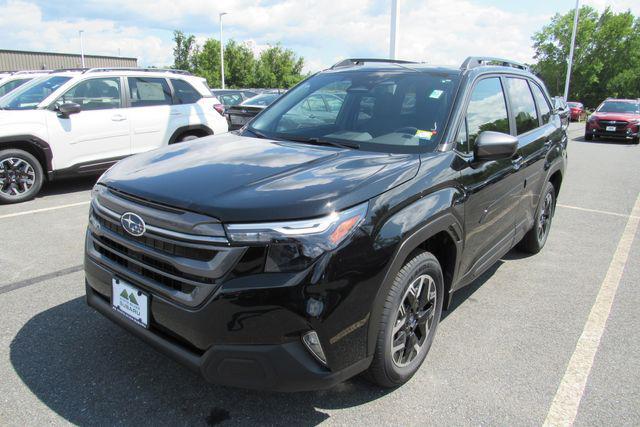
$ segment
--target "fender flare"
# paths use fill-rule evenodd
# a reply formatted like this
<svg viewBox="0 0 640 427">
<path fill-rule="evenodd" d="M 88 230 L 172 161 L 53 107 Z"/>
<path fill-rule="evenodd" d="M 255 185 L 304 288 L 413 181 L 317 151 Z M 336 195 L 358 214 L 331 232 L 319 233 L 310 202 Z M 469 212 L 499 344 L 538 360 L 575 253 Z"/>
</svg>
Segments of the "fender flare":
<svg viewBox="0 0 640 427">
<path fill-rule="evenodd" d="M 42 155 L 36 155 L 36 158 L 41 161 L 45 175 L 50 176 L 53 171 L 53 154 L 50 146 L 47 142 L 36 136 L 28 134 L 21 135 L 16 135 L 0 137 L 0 150 L 9 145 L 14 146 L 25 144 L 35 149 L 36 153 L 41 153 Z"/>
<path fill-rule="evenodd" d="M 452 284 L 449 295 L 445 295 L 445 301 L 444 308 L 450 298 L 451 290 L 455 288 L 455 284 L 459 262 L 460 262 L 462 251 L 462 227 L 458 220 L 452 212 L 448 210 L 420 227 L 403 240 L 398 246 L 386 271 L 383 281 L 376 294 L 371 310 L 370 321 L 368 322 L 367 341 L 367 355 L 372 355 L 375 351 L 380 322 L 384 305 L 383 301 L 392 285 L 394 279 L 407 257 L 417 248 L 423 243 L 430 238 L 441 232 L 447 232 L 456 246 L 456 263 L 452 280 Z"/>
<path fill-rule="evenodd" d="M 200 131 L 205 132 L 207 136 L 215 134 L 208 126 L 201 124 L 196 125 L 189 125 L 180 127 L 174 131 L 168 142 L 168 146 L 177 142 L 178 137 L 186 132 L 193 131 Z"/>
</svg>

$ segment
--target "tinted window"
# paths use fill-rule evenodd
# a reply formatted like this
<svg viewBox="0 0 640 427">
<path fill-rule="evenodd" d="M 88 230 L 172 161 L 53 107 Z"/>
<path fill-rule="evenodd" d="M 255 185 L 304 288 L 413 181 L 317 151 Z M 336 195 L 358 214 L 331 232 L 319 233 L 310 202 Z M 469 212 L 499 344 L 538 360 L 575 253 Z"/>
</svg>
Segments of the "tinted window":
<svg viewBox="0 0 640 427">
<path fill-rule="evenodd" d="M 640 113 L 640 109 L 638 104 L 630 102 L 618 101 L 606 101 L 598 107 L 597 111 L 600 112 L 626 113 L 636 114 Z"/>
<path fill-rule="evenodd" d="M 15 90 L 3 98 L 0 104 L 0 108 L 12 110 L 34 109 L 45 99 L 71 78 L 67 76 L 54 76 L 32 81 Z"/>
<path fill-rule="evenodd" d="M 551 109 L 541 89 L 535 84 L 530 84 L 532 90 L 538 107 L 538 111 L 542 119 L 544 125 L 549 122 L 551 114 Z"/>
<path fill-rule="evenodd" d="M 242 102 L 241 105 L 254 106 L 268 106 L 280 96 L 277 94 L 265 94 L 261 95 L 258 95 Z"/>
<path fill-rule="evenodd" d="M 199 92 L 190 85 L 190 84 L 183 80 L 176 79 L 172 79 L 171 82 L 173 86 L 174 90 L 175 97 L 178 104 L 189 104 L 194 103 L 201 99 L 202 97 Z"/>
<path fill-rule="evenodd" d="M 466 121 L 466 130 L 463 122 L 462 132 L 459 131 L 459 138 L 458 149 L 463 152 L 471 152 L 477 138 L 480 133 L 484 131 L 492 131 L 506 133 L 510 133 L 509 123 L 506 103 L 502 86 L 499 78 L 487 78 L 479 82 L 473 90 L 467 110 Z M 463 138 L 466 132 L 468 138 Z"/>
<path fill-rule="evenodd" d="M 230 94 L 226 93 L 228 94 L 222 94 L 216 95 L 219 100 L 223 105 L 228 106 L 232 106 L 240 104 L 243 100 L 242 96 L 239 94 Z"/>
<path fill-rule="evenodd" d="M 171 92 L 168 84 L 164 78 L 128 77 L 130 99 L 132 107 L 152 106 L 161 105 L 171 105 L 172 101 Z"/>
<path fill-rule="evenodd" d="M 0 85 L 0 96 L 4 96 L 6 94 L 10 92 L 32 79 L 28 78 L 26 79 L 19 79 L 13 80 L 6 82 L 2 85 Z"/>
<path fill-rule="evenodd" d="M 539 124 L 534 101 L 527 81 L 523 79 L 513 78 L 507 78 L 507 84 L 512 108 L 516 123 L 517 134 L 522 134 L 538 127 Z"/>
<path fill-rule="evenodd" d="M 121 99 L 120 78 L 115 77 L 109 78 L 99 78 L 86 80 L 79 83 L 64 94 L 56 101 L 57 105 L 68 103 L 78 103 L 82 108 L 82 110 L 95 110 L 121 108 Z"/>
</svg>

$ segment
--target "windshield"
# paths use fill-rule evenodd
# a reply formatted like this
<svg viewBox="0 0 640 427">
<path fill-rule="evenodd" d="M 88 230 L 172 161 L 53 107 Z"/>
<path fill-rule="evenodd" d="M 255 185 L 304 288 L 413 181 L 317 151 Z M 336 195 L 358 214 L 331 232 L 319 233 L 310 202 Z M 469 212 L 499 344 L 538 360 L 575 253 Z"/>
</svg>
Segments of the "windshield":
<svg viewBox="0 0 640 427">
<path fill-rule="evenodd" d="M 378 151 L 401 152 L 412 152 L 432 150 L 437 146 L 450 111 L 459 78 L 458 74 L 439 72 L 409 72 L 404 71 L 360 71 L 319 74 L 302 83 L 287 93 L 275 104 L 258 116 L 248 129 L 271 138 L 288 139 L 303 142 L 318 142 L 322 140 L 347 143 L 351 146 Z"/>
<path fill-rule="evenodd" d="M 280 96 L 277 94 L 264 94 L 262 95 L 258 95 L 242 102 L 240 105 L 253 106 L 267 106 Z"/>
<path fill-rule="evenodd" d="M 11 110 L 21 110 L 34 109 L 46 98 L 71 78 L 67 76 L 51 76 L 33 80 L 33 81 L 15 90 L 0 100 L 0 109 Z"/>
<path fill-rule="evenodd" d="M 25 83 L 31 80 L 31 78 L 24 78 L 22 79 L 16 79 L 7 81 L 1 84 L 0 85 L 0 97 L 1 97 L 7 94 Z"/>
<path fill-rule="evenodd" d="M 597 111 L 600 112 L 621 113 L 640 114 L 640 110 L 638 104 L 632 102 L 616 101 L 605 101 L 598 109 Z"/>
<path fill-rule="evenodd" d="M 568 102 L 567 104 L 572 108 L 582 108 L 582 104 L 581 103 L 573 102 Z"/>
</svg>

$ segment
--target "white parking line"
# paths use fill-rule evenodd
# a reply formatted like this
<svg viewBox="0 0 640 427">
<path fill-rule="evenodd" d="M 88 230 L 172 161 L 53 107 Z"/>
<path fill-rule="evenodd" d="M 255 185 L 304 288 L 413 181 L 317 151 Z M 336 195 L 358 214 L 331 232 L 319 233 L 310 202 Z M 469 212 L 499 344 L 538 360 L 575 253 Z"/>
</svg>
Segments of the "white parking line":
<svg viewBox="0 0 640 427">
<path fill-rule="evenodd" d="M 91 201 L 80 202 L 76 203 L 57 206 L 26 211 L 14 213 L 10 214 L 0 215 L 0 219 L 10 218 L 20 216 L 56 210 L 77 206 L 88 205 Z"/>
<path fill-rule="evenodd" d="M 604 329 L 611 310 L 617 289 L 623 273 L 640 220 L 640 196 L 639 194 L 621 237 L 606 275 L 602 283 L 583 330 L 549 410 L 544 423 L 545 426 L 565 426 L 572 425 L 575 419 Z"/>
<path fill-rule="evenodd" d="M 614 212 L 594 209 L 585 208 L 576 206 L 560 204 L 555 205 L 558 207 L 571 209 L 583 211 L 587 212 L 603 214 L 622 217 L 627 218 L 638 218 L 637 216 L 633 215 L 633 212 L 631 215 Z"/>
</svg>

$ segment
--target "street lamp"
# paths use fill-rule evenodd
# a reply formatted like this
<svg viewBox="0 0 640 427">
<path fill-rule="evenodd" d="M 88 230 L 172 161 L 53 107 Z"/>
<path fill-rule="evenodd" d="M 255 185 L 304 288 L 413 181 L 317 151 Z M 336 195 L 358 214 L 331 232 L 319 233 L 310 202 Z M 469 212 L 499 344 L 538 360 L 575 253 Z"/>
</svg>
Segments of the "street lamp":
<svg viewBox="0 0 640 427">
<path fill-rule="evenodd" d="M 581 0 L 576 0 L 576 4 L 575 8 L 574 17 L 570 50 L 568 61 L 567 71 L 565 83 L 564 96 L 565 101 L 568 101 L 569 88 L 570 82 L 570 78 L 573 60 L 575 41 L 577 29 L 579 14 L 579 1 Z"/>
<path fill-rule="evenodd" d="M 224 54 L 223 31 L 223 27 L 222 18 L 223 16 L 229 14 L 226 12 L 219 13 L 220 36 L 220 50 L 221 72 L 221 88 L 225 90 L 224 64 Z"/>
<path fill-rule="evenodd" d="M 85 61 L 83 45 L 83 36 L 84 30 L 79 30 L 80 45 L 81 55 L 81 64 L 82 68 L 85 68 Z"/>
</svg>

